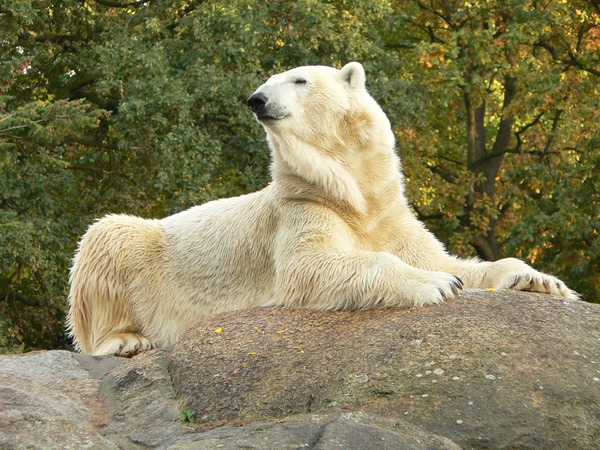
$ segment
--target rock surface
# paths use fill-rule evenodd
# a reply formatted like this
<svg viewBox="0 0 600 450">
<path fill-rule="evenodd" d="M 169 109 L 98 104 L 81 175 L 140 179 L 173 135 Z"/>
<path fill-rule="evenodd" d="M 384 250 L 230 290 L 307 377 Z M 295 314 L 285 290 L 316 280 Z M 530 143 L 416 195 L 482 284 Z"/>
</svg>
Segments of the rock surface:
<svg viewBox="0 0 600 450">
<path fill-rule="evenodd" d="M 169 349 L 152 351 L 129 360 L 115 357 L 96 358 L 62 351 L 43 352 L 0 357 L 0 449 L 72 449 L 91 448 L 112 449 L 163 448 L 184 450 L 203 449 L 281 449 L 312 448 L 324 450 L 377 448 L 382 450 L 402 448 L 411 449 L 460 449 L 448 439 L 437 436 L 408 423 L 381 418 L 359 412 L 333 411 L 323 414 L 305 414 L 278 421 L 256 422 L 243 426 L 223 426 L 206 432 L 182 421 L 166 367 Z"/>
<path fill-rule="evenodd" d="M 177 344 L 170 357 L 170 371 L 183 406 L 196 411 L 198 422 L 210 426 L 230 422 L 265 420 L 324 410 L 333 407 L 404 419 L 466 447 L 484 446 L 530 448 L 589 447 L 598 443 L 600 400 L 600 312 L 597 306 L 538 294 L 504 292 L 465 291 L 459 299 L 441 306 L 407 310 L 385 309 L 373 311 L 318 312 L 307 310 L 250 310 L 213 317 L 190 330 Z"/>
<path fill-rule="evenodd" d="M 408 310 L 392 309 L 357 312 L 319 312 L 302 310 L 258 309 L 213 316 L 189 331 L 174 348 L 154 350 L 129 359 L 110 357 L 95 358 L 62 351 L 0 356 L 0 448 L 64 448 L 283 449 L 287 448 L 350 449 L 558 448 L 591 449 L 600 445 L 600 306 L 543 295 L 512 292 L 464 291 L 459 299 L 440 306 Z M 181 419 L 195 418 L 193 425 Z"/>
<path fill-rule="evenodd" d="M 52 351 L 0 357 L 0 448 L 117 448 L 113 443 L 95 431 L 113 420 L 103 406 L 100 391 L 100 380 L 88 372 L 79 362 L 80 358 L 86 358 L 64 351 Z M 100 377 L 122 361 L 110 357 L 110 360 L 98 361 L 93 371 Z"/>
</svg>

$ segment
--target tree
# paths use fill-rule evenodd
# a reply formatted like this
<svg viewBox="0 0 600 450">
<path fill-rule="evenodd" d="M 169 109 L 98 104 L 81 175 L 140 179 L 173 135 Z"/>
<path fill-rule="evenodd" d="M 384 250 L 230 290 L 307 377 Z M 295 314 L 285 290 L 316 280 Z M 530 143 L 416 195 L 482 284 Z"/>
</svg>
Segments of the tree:
<svg viewBox="0 0 600 450">
<path fill-rule="evenodd" d="M 593 3 L 529 2 L 446 2 L 345 0 L 288 2 L 149 0 L 4 0 L 0 2 L 0 322 L 0 347 L 24 350 L 65 346 L 62 332 L 69 265 L 78 239 L 90 222 L 108 212 L 125 212 L 146 217 L 161 217 L 211 199 L 255 190 L 268 183 L 268 152 L 262 132 L 245 106 L 245 99 L 269 75 L 301 64 L 341 65 L 353 59 L 365 63 L 370 90 L 389 115 L 395 129 L 416 212 L 454 251 L 468 256 L 474 249 L 486 259 L 515 253 L 560 276 L 594 300 L 600 289 L 598 273 L 598 125 L 594 115 L 598 108 L 598 9 Z"/>
<path fill-rule="evenodd" d="M 407 2 L 399 4 L 392 18 L 387 46 L 412 61 L 410 76 L 423 86 L 428 96 L 419 105 L 428 111 L 420 127 L 401 131 L 402 148 L 411 158 L 407 173 L 428 181 L 424 185 L 417 183 L 415 210 L 457 251 L 465 254 L 469 243 L 481 258 L 491 261 L 513 253 L 550 270 L 571 274 L 565 279 L 591 299 L 597 296 L 599 206 L 597 192 L 598 137 L 600 129 L 596 119 L 600 62 L 600 18 L 597 5 L 588 2 L 530 1 L 515 0 L 507 2 Z M 427 167 L 431 173 L 424 176 L 422 167 Z"/>
</svg>

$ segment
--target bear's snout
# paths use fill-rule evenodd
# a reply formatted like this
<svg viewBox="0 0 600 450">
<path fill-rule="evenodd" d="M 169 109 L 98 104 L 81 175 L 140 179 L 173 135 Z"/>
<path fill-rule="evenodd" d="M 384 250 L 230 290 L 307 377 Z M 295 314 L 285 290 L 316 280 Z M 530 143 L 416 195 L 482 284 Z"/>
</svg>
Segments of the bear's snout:
<svg viewBox="0 0 600 450">
<path fill-rule="evenodd" d="M 247 101 L 248 106 L 250 107 L 253 113 L 260 117 L 261 113 L 264 111 L 268 98 L 264 94 L 259 92 L 260 93 L 255 93 L 250 96 Z"/>
<path fill-rule="evenodd" d="M 286 108 L 278 102 L 274 102 L 266 95 L 262 92 L 256 92 L 248 98 L 247 103 L 256 117 L 261 123 L 265 124 L 282 119 L 288 115 Z"/>
</svg>

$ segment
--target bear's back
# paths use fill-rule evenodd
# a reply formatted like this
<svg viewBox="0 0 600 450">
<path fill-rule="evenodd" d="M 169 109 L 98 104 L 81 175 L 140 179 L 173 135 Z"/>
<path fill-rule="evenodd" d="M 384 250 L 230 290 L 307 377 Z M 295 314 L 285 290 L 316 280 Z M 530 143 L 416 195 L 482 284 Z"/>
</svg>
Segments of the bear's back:
<svg viewBox="0 0 600 450">
<path fill-rule="evenodd" d="M 160 221 L 167 242 L 166 271 L 174 286 L 182 286 L 191 297 L 202 296 L 203 301 L 219 301 L 225 299 L 235 304 L 235 298 L 240 301 L 263 302 L 270 295 L 274 277 L 273 252 L 274 235 L 277 231 L 277 213 L 271 188 L 268 187 L 260 191 L 242 196 L 218 200 L 194 207 L 166 218 Z"/>
</svg>

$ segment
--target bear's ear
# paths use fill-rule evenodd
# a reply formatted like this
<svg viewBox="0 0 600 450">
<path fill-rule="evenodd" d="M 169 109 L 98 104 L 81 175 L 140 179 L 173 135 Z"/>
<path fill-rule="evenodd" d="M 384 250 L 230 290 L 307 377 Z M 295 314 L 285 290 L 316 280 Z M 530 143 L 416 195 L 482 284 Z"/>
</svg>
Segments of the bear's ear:
<svg viewBox="0 0 600 450">
<path fill-rule="evenodd" d="M 340 71 L 341 76 L 343 80 L 349 84 L 351 88 L 364 88 L 365 84 L 366 77 L 365 72 L 363 67 L 360 63 L 356 62 L 350 62 L 343 67 Z"/>
</svg>

